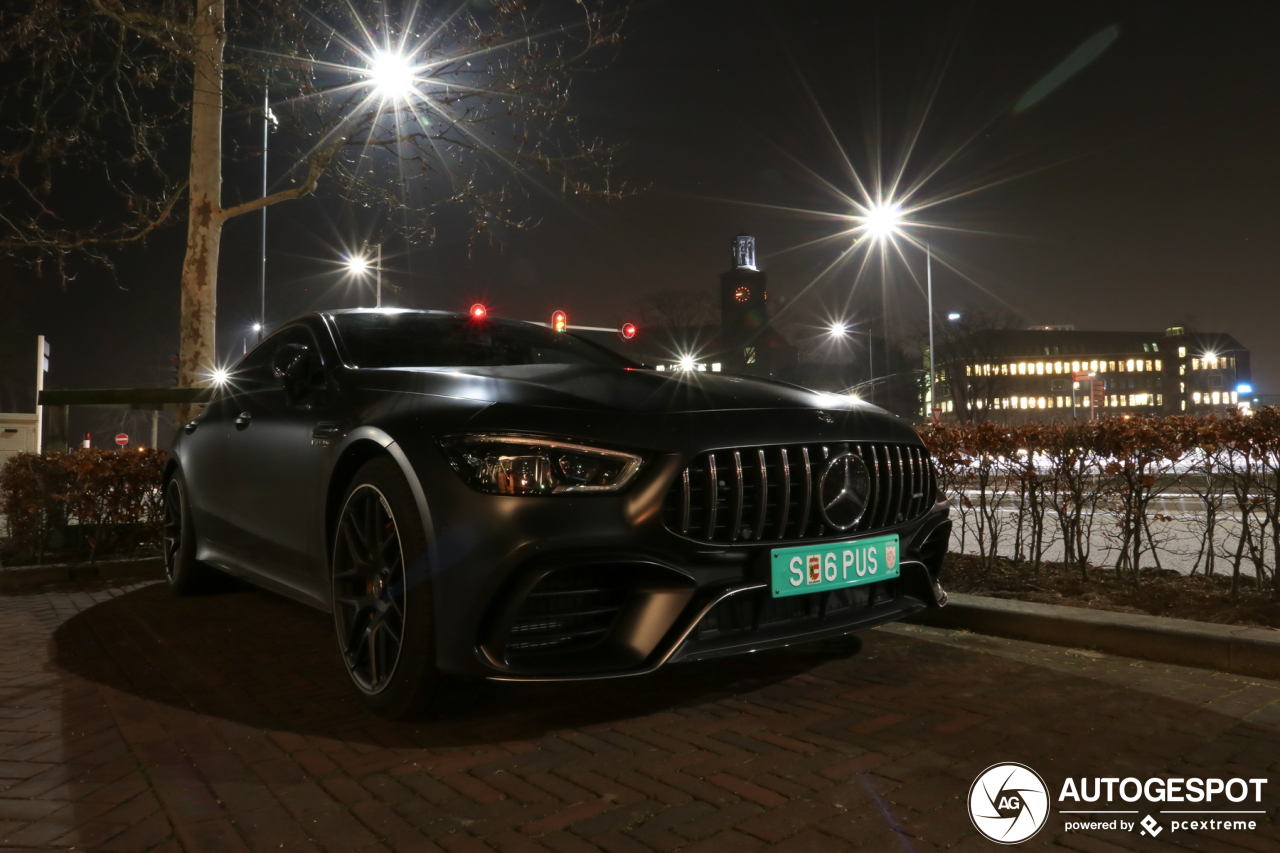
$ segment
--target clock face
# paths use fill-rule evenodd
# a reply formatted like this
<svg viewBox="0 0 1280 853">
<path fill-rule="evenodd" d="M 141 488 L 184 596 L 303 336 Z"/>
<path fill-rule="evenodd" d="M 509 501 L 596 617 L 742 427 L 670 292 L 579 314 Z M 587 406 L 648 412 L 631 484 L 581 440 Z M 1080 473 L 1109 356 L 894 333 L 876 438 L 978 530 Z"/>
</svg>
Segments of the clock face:
<svg viewBox="0 0 1280 853">
<path fill-rule="evenodd" d="M 750 288 L 744 285 L 735 289 L 734 294 L 735 301 L 744 302 L 750 298 L 751 293 Z"/>
</svg>

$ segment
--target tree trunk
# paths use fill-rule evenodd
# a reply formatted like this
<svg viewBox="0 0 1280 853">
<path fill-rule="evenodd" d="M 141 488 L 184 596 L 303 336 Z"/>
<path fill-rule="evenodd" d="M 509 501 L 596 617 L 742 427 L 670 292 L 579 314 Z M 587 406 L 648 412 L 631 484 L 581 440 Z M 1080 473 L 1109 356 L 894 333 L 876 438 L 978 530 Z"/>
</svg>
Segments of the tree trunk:
<svg viewBox="0 0 1280 853">
<path fill-rule="evenodd" d="M 225 0 L 197 0 L 197 18 L 194 29 L 197 44 L 191 117 L 192 124 L 189 195 L 190 207 L 187 246 L 181 281 L 180 343 L 178 375 L 180 386 L 208 385 L 217 366 L 215 329 L 217 271 L 223 218 L 220 203 L 221 177 L 221 129 L 223 109 L 223 57 L 226 38 L 225 23 Z M 184 423 L 192 417 L 195 407 L 183 406 L 178 413 L 178 424 Z"/>
</svg>

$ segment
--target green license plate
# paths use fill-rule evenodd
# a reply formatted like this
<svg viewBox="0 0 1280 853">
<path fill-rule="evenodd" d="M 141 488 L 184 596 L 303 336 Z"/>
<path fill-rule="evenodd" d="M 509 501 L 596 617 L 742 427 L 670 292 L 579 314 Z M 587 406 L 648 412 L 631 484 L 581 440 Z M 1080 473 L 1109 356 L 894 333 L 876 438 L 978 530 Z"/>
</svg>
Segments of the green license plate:
<svg viewBox="0 0 1280 853">
<path fill-rule="evenodd" d="M 772 597 L 780 597 L 803 594 L 875 582 L 900 576 L 899 536 L 892 535 L 863 539 L 850 542 L 777 549 L 771 552 Z"/>
</svg>

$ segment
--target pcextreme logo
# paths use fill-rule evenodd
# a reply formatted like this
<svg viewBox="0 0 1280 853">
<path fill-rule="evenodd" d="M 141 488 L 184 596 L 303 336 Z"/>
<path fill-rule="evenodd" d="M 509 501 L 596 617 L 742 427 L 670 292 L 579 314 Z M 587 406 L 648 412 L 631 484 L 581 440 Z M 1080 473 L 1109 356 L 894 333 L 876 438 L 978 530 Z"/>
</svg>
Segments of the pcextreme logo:
<svg viewBox="0 0 1280 853">
<path fill-rule="evenodd" d="M 1047 787 L 1040 775 L 1027 766 L 1016 763 L 998 763 L 984 770 L 975 780 L 969 792 L 968 807 L 971 819 L 976 829 L 988 839 L 1001 844 L 1017 844 L 1034 836 L 1045 824 L 1049 815 L 1050 800 Z"/>
</svg>

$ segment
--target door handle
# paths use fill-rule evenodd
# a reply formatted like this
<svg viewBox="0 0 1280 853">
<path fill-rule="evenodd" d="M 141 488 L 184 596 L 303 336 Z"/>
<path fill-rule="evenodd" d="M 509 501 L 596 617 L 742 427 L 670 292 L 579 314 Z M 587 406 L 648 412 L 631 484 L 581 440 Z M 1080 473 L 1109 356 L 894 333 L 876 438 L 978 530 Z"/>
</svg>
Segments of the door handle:
<svg viewBox="0 0 1280 853">
<path fill-rule="evenodd" d="M 332 438 L 338 436 L 341 432 L 340 426 L 336 423 L 330 422 L 319 422 L 313 430 L 311 438 L 320 439 Z"/>
<path fill-rule="evenodd" d="M 252 421 L 252 415 L 248 412 L 241 412 L 234 422 L 237 427 L 245 427 Z"/>
</svg>

